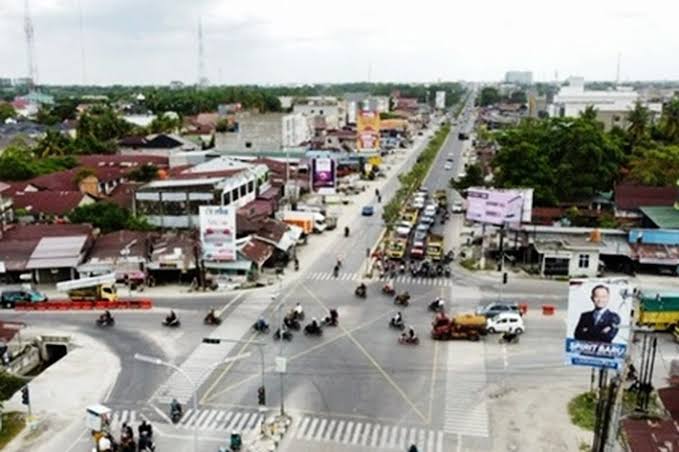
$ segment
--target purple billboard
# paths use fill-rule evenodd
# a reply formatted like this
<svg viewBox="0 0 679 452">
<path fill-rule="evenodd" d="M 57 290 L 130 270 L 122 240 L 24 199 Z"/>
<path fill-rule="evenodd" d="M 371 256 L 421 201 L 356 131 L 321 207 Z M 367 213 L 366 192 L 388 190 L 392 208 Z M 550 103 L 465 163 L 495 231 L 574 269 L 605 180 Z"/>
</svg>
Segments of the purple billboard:
<svg viewBox="0 0 679 452">
<path fill-rule="evenodd" d="M 467 208 L 466 217 L 468 220 L 498 225 L 502 225 L 506 223 L 513 224 L 520 223 L 522 218 L 522 213 L 524 201 L 524 197 L 521 192 L 513 191 L 501 191 L 489 189 L 475 188 L 469 188 L 467 192 Z"/>
<path fill-rule="evenodd" d="M 336 162 L 331 158 L 314 158 L 312 161 L 312 186 L 313 190 L 322 194 L 335 194 L 336 174 Z"/>
</svg>

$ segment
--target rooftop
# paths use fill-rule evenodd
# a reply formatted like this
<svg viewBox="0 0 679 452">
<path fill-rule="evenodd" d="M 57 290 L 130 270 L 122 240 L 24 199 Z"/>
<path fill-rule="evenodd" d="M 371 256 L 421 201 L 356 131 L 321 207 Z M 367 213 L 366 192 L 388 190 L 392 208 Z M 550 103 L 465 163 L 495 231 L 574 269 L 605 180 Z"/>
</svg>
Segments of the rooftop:
<svg viewBox="0 0 679 452">
<path fill-rule="evenodd" d="M 102 235 L 97 238 L 89 255 L 89 259 L 95 259 L 99 260 L 108 259 L 116 259 L 129 256 L 147 258 L 149 251 L 149 246 L 148 239 L 150 235 L 148 232 L 136 231 L 122 230 Z"/>
<path fill-rule="evenodd" d="M 642 206 L 671 206 L 679 197 L 679 188 L 671 186 L 663 187 L 658 187 L 635 184 L 619 184 L 615 186 L 615 203 L 617 208 L 627 210 L 631 210 L 638 209 Z"/>
<path fill-rule="evenodd" d="M 673 207 L 669 206 L 645 206 L 638 209 L 659 228 L 664 229 L 679 229 L 679 211 Z"/>
<path fill-rule="evenodd" d="M 53 191 L 47 190 L 45 191 L 38 191 L 20 192 L 16 193 L 12 196 L 15 208 L 21 208 L 26 209 L 30 214 L 37 213 L 62 216 L 67 214 L 80 205 L 83 200 L 88 198 L 92 199 L 89 195 L 76 191 Z"/>
</svg>

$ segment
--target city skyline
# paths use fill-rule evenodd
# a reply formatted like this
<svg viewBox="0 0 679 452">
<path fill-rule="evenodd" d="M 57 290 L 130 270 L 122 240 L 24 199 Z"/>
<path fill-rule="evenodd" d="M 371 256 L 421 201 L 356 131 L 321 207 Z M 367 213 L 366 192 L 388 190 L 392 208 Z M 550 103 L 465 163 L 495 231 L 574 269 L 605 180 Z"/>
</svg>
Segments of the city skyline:
<svg viewBox="0 0 679 452">
<path fill-rule="evenodd" d="M 350 0 L 329 11 L 308 0 L 298 1 L 293 7 L 264 0 L 227 5 L 217 0 L 200 0 L 187 4 L 149 0 L 140 5 L 130 0 L 32 0 L 31 7 L 35 36 L 35 56 L 40 84 L 165 84 L 175 79 L 191 85 L 198 80 L 198 21 L 202 17 L 207 78 L 214 84 L 278 84 L 377 81 L 429 82 L 439 80 L 502 80 L 507 70 L 531 70 L 536 81 L 551 81 L 578 74 L 588 80 L 615 80 L 618 54 L 622 54 L 620 80 L 679 80 L 679 63 L 673 58 L 676 48 L 672 25 L 672 10 L 679 7 L 652 0 L 643 9 L 630 1 L 587 4 L 581 0 L 561 11 L 537 9 L 538 2 L 525 0 L 510 5 L 489 0 L 472 4 L 439 5 L 430 0 L 416 9 L 393 7 L 387 10 L 378 2 L 366 4 Z M 23 2 L 0 5 L 0 28 L 6 30 L 6 39 L 0 42 L 0 56 L 5 63 L 1 76 L 22 77 L 27 75 L 26 48 L 23 25 Z M 79 4 L 82 12 L 82 33 L 80 27 Z"/>
</svg>

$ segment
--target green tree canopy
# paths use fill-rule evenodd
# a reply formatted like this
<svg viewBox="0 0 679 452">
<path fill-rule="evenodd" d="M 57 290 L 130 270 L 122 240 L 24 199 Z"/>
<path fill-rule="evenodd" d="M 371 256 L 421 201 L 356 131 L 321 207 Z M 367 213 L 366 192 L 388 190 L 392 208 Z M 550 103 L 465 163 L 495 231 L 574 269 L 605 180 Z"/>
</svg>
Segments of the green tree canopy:
<svg viewBox="0 0 679 452">
<path fill-rule="evenodd" d="M 151 226 L 143 219 L 138 217 L 134 217 L 129 211 L 115 204 L 107 202 L 100 202 L 78 207 L 67 216 L 72 223 L 87 223 L 101 229 L 103 233 L 125 229 L 148 230 Z"/>
<path fill-rule="evenodd" d="M 648 185 L 659 186 L 675 185 L 679 179 L 679 145 L 670 145 L 642 151 L 634 156 L 631 160 L 629 165 L 630 169 L 630 177 L 637 182 Z"/>
<path fill-rule="evenodd" d="M 465 171 L 465 176 L 457 180 L 453 178 L 450 179 L 450 186 L 455 189 L 461 191 L 473 186 L 484 186 L 484 178 L 482 169 L 479 164 L 474 164 L 468 166 Z"/>
<path fill-rule="evenodd" d="M 0 123 L 4 123 L 4 121 L 8 118 L 12 118 L 16 116 L 16 112 L 12 106 L 12 105 L 6 102 L 0 102 Z"/>
<path fill-rule="evenodd" d="M 158 173 L 158 169 L 155 165 L 151 164 L 146 164 L 134 169 L 128 173 L 129 179 L 139 182 L 149 182 L 157 177 Z"/>
<path fill-rule="evenodd" d="M 481 91 L 478 100 L 478 104 L 481 106 L 486 106 L 494 104 L 499 102 L 502 98 L 497 88 L 493 87 L 484 87 Z"/>
<path fill-rule="evenodd" d="M 664 105 L 660 121 L 660 130 L 665 141 L 672 144 L 679 144 L 679 96 L 675 96 L 671 101 Z"/>
</svg>

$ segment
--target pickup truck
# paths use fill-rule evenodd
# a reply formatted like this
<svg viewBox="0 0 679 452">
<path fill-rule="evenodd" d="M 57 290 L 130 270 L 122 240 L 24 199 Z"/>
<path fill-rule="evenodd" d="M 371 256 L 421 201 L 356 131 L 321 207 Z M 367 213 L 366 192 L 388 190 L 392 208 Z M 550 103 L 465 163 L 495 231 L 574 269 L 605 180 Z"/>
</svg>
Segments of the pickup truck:
<svg viewBox="0 0 679 452">
<path fill-rule="evenodd" d="M 441 235 L 434 234 L 430 234 L 427 245 L 426 252 L 426 256 L 434 261 L 440 261 L 443 257 L 443 251 L 444 241 Z"/>
</svg>

